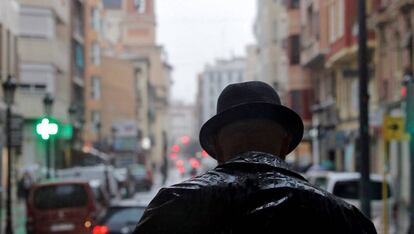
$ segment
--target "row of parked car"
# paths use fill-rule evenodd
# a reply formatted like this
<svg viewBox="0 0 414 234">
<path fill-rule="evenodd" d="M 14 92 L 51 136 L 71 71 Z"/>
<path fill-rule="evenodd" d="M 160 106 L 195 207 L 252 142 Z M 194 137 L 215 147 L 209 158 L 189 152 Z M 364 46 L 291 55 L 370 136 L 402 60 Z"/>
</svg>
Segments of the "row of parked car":
<svg viewBox="0 0 414 234">
<path fill-rule="evenodd" d="M 329 192 L 351 204 L 359 208 L 361 207 L 360 202 L 360 189 L 359 185 L 360 177 L 360 173 L 350 172 L 338 172 L 318 171 L 316 172 L 309 172 L 306 176 L 309 182 Z M 396 223 L 397 215 L 395 207 L 395 195 L 391 177 L 386 177 L 385 182 L 385 191 L 383 188 L 383 182 L 384 180 L 382 175 L 374 174 L 370 174 L 370 188 L 371 212 L 372 220 L 379 233 L 383 233 L 383 212 L 384 210 L 383 195 L 384 190 L 387 194 L 386 199 L 389 228 L 388 233 L 392 234 L 396 232 Z"/>
<path fill-rule="evenodd" d="M 58 172 L 59 179 L 38 183 L 31 187 L 27 201 L 27 215 L 26 230 L 28 234 L 69 233 L 88 233 L 99 234 L 122 233 L 131 233 L 137 222 L 142 215 L 146 204 L 140 204 L 132 200 L 126 201 L 122 199 L 124 194 L 121 191 L 125 189 L 124 184 L 129 180 L 128 184 L 131 190 L 132 195 L 135 191 L 143 189 L 150 189 L 152 185 L 152 175 L 146 167 L 138 164 L 132 165 L 126 171 L 125 179 L 121 181 L 118 174 L 119 170 L 110 166 L 102 165 L 90 167 L 81 167 L 62 170 Z"/>
<path fill-rule="evenodd" d="M 142 215 L 146 204 L 142 204 L 132 201 L 125 201 L 119 200 L 111 202 L 104 196 L 104 192 L 90 182 L 79 180 L 66 180 L 68 181 L 51 182 L 47 182 L 36 185 L 32 187 L 27 202 L 27 215 L 26 232 L 29 234 L 42 233 L 46 234 L 51 233 L 77 233 L 81 234 L 86 233 L 100 234 L 119 233 L 131 233 Z"/>
</svg>

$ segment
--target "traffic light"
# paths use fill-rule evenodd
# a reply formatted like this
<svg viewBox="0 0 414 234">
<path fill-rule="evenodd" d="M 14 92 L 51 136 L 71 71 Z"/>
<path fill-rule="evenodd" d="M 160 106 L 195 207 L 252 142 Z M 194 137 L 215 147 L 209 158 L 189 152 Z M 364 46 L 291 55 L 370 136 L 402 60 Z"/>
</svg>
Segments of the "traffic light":
<svg viewBox="0 0 414 234">
<path fill-rule="evenodd" d="M 36 134 L 38 134 L 43 140 L 47 140 L 49 139 L 51 135 L 55 135 L 58 133 L 59 129 L 58 124 L 53 122 L 48 118 L 42 118 L 40 122 L 36 124 Z"/>
</svg>

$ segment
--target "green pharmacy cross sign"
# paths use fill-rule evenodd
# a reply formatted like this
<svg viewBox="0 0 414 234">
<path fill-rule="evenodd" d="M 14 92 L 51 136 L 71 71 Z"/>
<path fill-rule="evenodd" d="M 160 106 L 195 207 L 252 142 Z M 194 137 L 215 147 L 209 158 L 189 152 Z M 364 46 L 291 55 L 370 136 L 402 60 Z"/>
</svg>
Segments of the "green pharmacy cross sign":
<svg viewBox="0 0 414 234">
<path fill-rule="evenodd" d="M 51 123 L 49 119 L 47 118 L 43 118 L 40 123 L 39 122 L 36 126 L 36 133 L 41 136 L 43 140 L 47 140 L 49 139 L 51 135 L 56 135 L 58 132 L 59 128 L 57 123 Z"/>
</svg>

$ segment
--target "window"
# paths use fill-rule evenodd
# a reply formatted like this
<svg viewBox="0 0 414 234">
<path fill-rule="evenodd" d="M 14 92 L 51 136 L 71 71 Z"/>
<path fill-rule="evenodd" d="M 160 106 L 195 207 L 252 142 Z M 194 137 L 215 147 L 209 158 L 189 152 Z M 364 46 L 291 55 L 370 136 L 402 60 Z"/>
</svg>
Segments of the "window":
<svg viewBox="0 0 414 234">
<path fill-rule="evenodd" d="M 19 89 L 26 92 L 31 92 L 36 93 L 43 92 L 49 92 L 53 93 L 55 91 L 56 69 L 53 65 L 49 64 L 45 64 L 37 63 L 28 64 L 22 63 L 24 64 L 20 64 L 20 69 L 19 73 L 20 73 Z"/>
<path fill-rule="evenodd" d="M 58 185 L 44 186 L 38 189 L 34 193 L 34 206 L 38 209 L 42 210 L 51 209 L 57 209 L 78 207 L 82 207 L 87 205 L 88 200 L 87 193 L 85 189 L 82 185 L 72 184 L 66 185 Z"/>
<path fill-rule="evenodd" d="M 338 10 L 338 27 L 337 38 L 339 38 L 343 36 L 345 32 L 345 10 L 344 1 L 346 0 L 338 0 L 337 4 Z M 371 1 L 366 1 L 369 2 Z"/>
<path fill-rule="evenodd" d="M 291 9 L 295 9 L 299 8 L 300 4 L 300 0 L 289 0 L 289 5 L 287 6 Z"/>
<path fill-rule="evenodd" d="M 103 4 L 106 9 L 121 9 L 122 7 L 122 0 L 103 0 Z"/>
<path fill-rule="evenodd" d="M 291 106 L 294 111 L 295 111 L 300 115 L 302 115 L 302 92 L 299 90 L 294 90 L 292 91 L 291 92 Z"/>
<path fill-rule="evenodd" d="M 51 38 L 55 37 L 55 19 L 53 14 L 50 9 L 34 7 L 22 7 L 20 11 L 19 26 L 19 34 L 22 36 L 28 37 Z"/>
<path fill-rule="evenodd" d="M 92 13 L 91 11 L 92 17 L 92 27 L 95 31 L 99 31 L 100 29 L 100 13 L 99 9 L 95 7 L 96 8 L 92 8 Z"/>
<path fill-rule="evenodd" d="M 359 98 L 357 94 L 358 94 L 359 88 L 359 84 L 358 79 L 353 79 L 349 82 L 351 82 L 351 91 L 350 93 L 352 94 L 350 98 L 351 100 L 351 110 L 355 113 L 357 113 L 359 110 Z M 348 97 L 349 99 L 349 96 Z"/>
<path fill-rule="evenodd" d="M 142 13 L 146 12 L 145 11 L 145 0 L 134 0 L 134 6 L 137 12 Z"/>
<path fill-rule="evenodd" d="M 294 35 L 289 38 L 289 49 L 290 55 L 289 53 L 290 60 L 290 64 L 295 65 L 300 63 L 300 40 L 299 35 Z"/>
<path fill-rule="evenodd" d="M 4 48 L 3 44 L 4 38 L 3 40 L 3 35 L 4 29 L 3 31 L 2 26 L 0 26 L 0 60 L 4 59 L 3 58 L 2 55 L 6 53 L 7 49 L 8 48 Z M 5 70 L 4 66 L 3 68 L 3 64 L 4 63 L 0 62 L 0 75 L 4 75 L 1 72 Z"/>
<path fill-rule="evenodd" d="M 97 77 L 92 77 L 91 82 L 91 95 L 92 99 L 97 100 L 99 100 L 101 96 L 101 87 L 100 79 Z"/>
<path fill-rule="evenodd" d="M 100 47 L 98 43 L 97 42 L 93 42 L 91 49 L 91 53 L 90 51 L 91 57 L 91 62 L 96 65 L 99 65 L 100 63 Z"/>
<path fill-rule="evenodd" d="M 336 23 L 335 5 L 334 3 L 336 2 L 332 1 L 329 6 L 329 40 L 331 43 L 335 41 L 336 39 L 336 31 L 335 33 L 336 27 L 335 29 Z"/>
<path fill-rule="evenodd" d="M 339 181 L 335 183 L 333 190 L 333 194 L 339 197 L 347 199 L 359 199 L 359 181 L 357 180 L 349 180 L 345 181 Z M 382 198 L 382 183 L 377 181 L 371 181 L 371 194 L 370 198 L 373 200 L 381 200 Z M 387 191 L 388 197 L 392 196 L 389 185 L 387 185 Z"/>
<path fill-rule="evenodd" d="M 74 48 L 75 54 L 74 52 L 75 60 L 75 72 L 77 76 L 81 78 L 83 77 L 84 67 L 84 49 L 82 45 L 75 41 Z"/>
<path fill-rule="evenodd" d="M 100 112 L 96 111 L 92 111 L 91 114 L 91 123 L 92 127 L 91 125 L 92 130 L 94 133 L 98 133 L 100 126 L 99 126 L 101 123 L 101 117 Z"/>
<path fill-rule="evenodd" d="M 46 85 L 44 84 L 35 84 L 34 86 L 34 90 L 38 92 L 45 92 L 46 88 Z"/>
</svg>

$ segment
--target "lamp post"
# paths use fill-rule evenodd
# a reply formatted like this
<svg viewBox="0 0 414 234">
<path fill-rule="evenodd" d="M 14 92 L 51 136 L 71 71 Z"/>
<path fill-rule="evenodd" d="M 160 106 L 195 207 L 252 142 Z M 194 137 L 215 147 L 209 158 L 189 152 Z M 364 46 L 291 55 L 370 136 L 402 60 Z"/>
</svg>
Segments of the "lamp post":
<svg viewBox="0 0 414 234">
<path fill-rule="evenodd" d="M 360 183 L 360 195 L 361 209 L 368 218 L 371 218 L 371 209 L 370 196 L 370 151 L 369 144 L 370 140 L 369 133 L 369 103 L 368 84 L 369 80 L 368 65 L 367 40 L 366 21 L 366 4 L 365 0 L 358 0 L 358 47 L 359 45 L 358 54 L 359 82 L 359 125 L 360 152 L 359 158 L 360 162 L 360 172 L 361 176 Z"/>
<path fill-rule="evenodd" d="M 411 183 L 410 190 L 410 198 L 411 202 L 410 209 L 410 232 L 408 233 L 413 233 L 414 229 L 414 207 L 413 203 L 414 199 L 414 80 L 412 71 L 410 69 L 405 72 L 404 79 L 404 84 L 407 90 L 406 101 L 406 127 L 407 131 L 410 136 L 410 149 L 409 153 L 410 157 L 410 179 Z"/>
<path fill-rule="evenodd" d="M 4 100 L 7 106 L 6 114 L 7 128 L 6 126 L 7 146 L 7 161 L 8 165 L 7 176 L 7 182 L 6 205 L 6 234 L 13 234 L 12 219 L 12 211 L 11 213 L 12 207 L 11 190 L 12 182 L 11 184 L 12 166 L 12 160 L 11 153 L 12 149 L 11 134 L 11 119 L 12 117 L 11 108 L 14 102 L 14 98 L 15 90 L 17 85 L 15 81 L 10 74 L 7 79 L 3 84 L 3 88 Z"/>
<path fill-rule="evenodd" d="M 76 105 L 77 104 L 71 104 L 71 105 L 68 110 L 69 118 L 71 124 L 72 124 L 74 131 L 71 141 L 71 145 L 72 149 L 74 147 L 74 143 L 77 139 L 77 130 L 79 126 L 77 119 L 77 115 L 78 109 Z"/>
<path fill-rule="evenodd" d="M 45 115 L 46 113 L 46 117 L 48 117 L 50 116 L 52 111 L 52 107 L 54 100 L 51 94 L 49 93 L 47 93 L 44 98 L 43 100 Z M 50 155 L 50 138 L 46 138 L 48 139 L 45 139 L 45 143 L 46 159 L 46 178 L 49 179 L 50 179 L 50 160 L 51 162 Z"/>
<path fill-rule="evenodd" d="M 101 130 L 102 128 L 102 124 L 100 121 L 96 123 L 97 135 L 97 146 L 99 150 L 101 150 L 102 142 L 101 144 L 102 138 Z"/>
<path fill-rule="evenodd" d="M 78 130 L 77 119 L 76 121 L 77 113 L 77 105 L 72 103 L 68 109 L 69 118 L 70 124 L 71 124 L 73 128 L 73 132 L 72 136 L 70 140 L 70 148 L 68 152 L 68 158 L 67 163 L 71 165 L 72 155 L 72 153 L 75 147 L 75 143 L 77 139 Z"/>
</svg>

